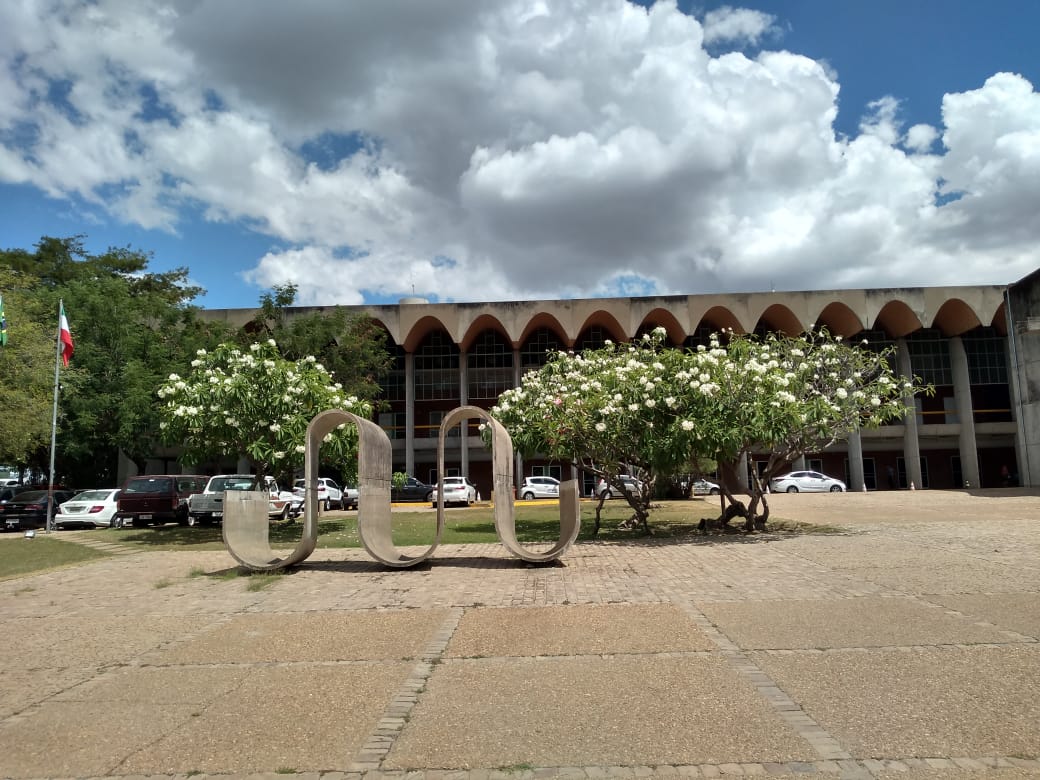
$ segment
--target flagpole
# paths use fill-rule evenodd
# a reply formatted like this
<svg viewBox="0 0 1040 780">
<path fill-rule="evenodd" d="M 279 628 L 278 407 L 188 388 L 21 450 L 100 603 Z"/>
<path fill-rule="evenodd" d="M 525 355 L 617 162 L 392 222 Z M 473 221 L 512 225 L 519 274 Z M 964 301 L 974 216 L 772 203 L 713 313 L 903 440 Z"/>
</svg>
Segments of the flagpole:
<svg viewBox="0 0 1040 780">
<path fill-rule="evenodd" d="M 63 300 L 60 298 L 57 335 L 56 342 L 56 359 L 53 398 L 52 427 L 50 449 L 50 458 L 48 491 L 47 516 L 45 531 L 49 533 L 53 530 L 53 518 L 54 514 L 53 501 L 57 416 L 59 393 L 59 384 L 62 346 L 61 331 L 61 314 L 63 310 Z"/>
</svg>

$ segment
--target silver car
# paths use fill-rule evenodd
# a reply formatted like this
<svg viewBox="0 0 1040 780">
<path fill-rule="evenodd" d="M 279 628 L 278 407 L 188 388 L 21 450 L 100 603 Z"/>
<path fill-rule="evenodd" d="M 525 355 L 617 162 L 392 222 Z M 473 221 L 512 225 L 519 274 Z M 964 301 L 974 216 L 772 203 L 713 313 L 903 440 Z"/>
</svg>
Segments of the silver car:
<svg viewBox="0 0 1040 780">
<path fill-rule="evenodd" d="M 795 471 L 783 476 L 777 477 L 771 480 L 770 487 L 771 492 L 785 492 L 789 493 L 806 492 L 846 492 L 846 486 L 844 482 L 815 471 Z"/>
</svg>

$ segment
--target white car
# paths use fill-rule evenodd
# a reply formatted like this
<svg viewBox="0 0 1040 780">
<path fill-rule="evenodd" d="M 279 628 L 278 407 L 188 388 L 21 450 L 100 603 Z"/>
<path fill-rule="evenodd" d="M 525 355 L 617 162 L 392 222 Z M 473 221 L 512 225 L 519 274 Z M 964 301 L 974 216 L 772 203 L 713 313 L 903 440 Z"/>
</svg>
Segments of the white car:
<svg viewBox="0 0 1040 780">
<path fill-rule="evenodd" d="M 696 496 L 701 495 L 709 495 L 716 496 L 720 494 L 720 489 L 719 485 L 705 479 L 697 479 L 692 484 L 692 495 Z"/>
<path fill-rule="evenodd" d="M 643 487 L 643 483 L 634 477 L 629 475 L 619 475 L 618 479 L 624 487 L 625 492 L 639 495 L 642 491 Z M 623 496 L 617 487 L 609 486 L 605 479 L 601 478 L 596 487 L 596 497 L 602 497 L 605 493 L 607 499 L 611 499 Z"/>
<path fill-rule="evenodd" d="M 327 512 L 331 507 L 343 508 L 343 492 L 337 483 L 331 478 L 318 477 L 318 504 L 322 511 Z M 306 483 L 304 479 L 297 479 L 294 483 L 293 493 L 306 499 Z"/>
<path fill-rule="evenodd" d="M 460 503 L 468 506 L 478 500 L 478 495 L 475 485 L 466 477 L 445 477 L 443 481 L 445 506 L 452 503 Z M 431 495 L 431 503 L 433 507 L 437 507 L 439 499 L 439 492 L 435 488 Z"/>
<path fill-rule="evenodd" d="M 780 492 L 794 493 L 801 492 L 846 492 L 846 486 L 844 482 L 815 471 L 796 471 L 773 479 L 770 483 L 770 491 L 775 493 Z"/>
<path fill-rule="evenodd" d="M 60 504 L 54 518 L 55 528 L 86 527 L 95 528 L 99 526 L 111 527 L 117 508 L 118 489 L 95 489 L 80 492 L 64 503 Z"/>
<path fill-rule="evenodd" d="M 520 489 L 520 497 L 524 500 L 533 500 L 539 498 L 559 498 L 560 480 L 547 476 L 533 476 L 531 477 L 525 477 Z"/>
</svg>

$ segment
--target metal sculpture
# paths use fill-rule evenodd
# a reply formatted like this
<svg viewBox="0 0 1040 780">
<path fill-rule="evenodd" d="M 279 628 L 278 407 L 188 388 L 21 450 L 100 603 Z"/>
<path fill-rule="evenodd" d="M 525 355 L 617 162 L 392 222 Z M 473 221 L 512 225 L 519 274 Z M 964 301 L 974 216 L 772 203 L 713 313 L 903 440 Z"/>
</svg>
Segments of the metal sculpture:
<svg viewBox="0 0 1040 780">
<path fill-rule="evenodd" d="M 269 571 L 288 567 L 306 560 L 316 547 L 318 526 L 317 478 L 320 446 L 325 436 L 340 425 L 354 424 L 358 432 L 358 533 L 364 549 L 380 563 L 395 568 L 411 567 L 428 559 L 440 543 L 445 523 L 443 495 L 444 454 L 446 432 L 463 421 L 481 418 L 491 431 L 495 529 L 501 542 L 511 554 L 528 562 L 548 562 L 559 558 L 575 541 L 580 530 L 580 511 L 577 482 L 574 478 L 560 485 L 560 538 L 550 549 L 538 553 L 525 548 L 516 537 L 513 495 L 513 472 L 514 454 L 511 439 L 506 429 L 485 410 L 475 406 L 462 406 L 447 414 L 441 422 L 438 441 L 438 501 L 434 539 L 431 545 L 419 555 L 406 555 L 393 544 L 391 509 L 392 445 L 384 430 L 371 421 L 341 410 L 327 410 L 314 417 L 307 427 L 305 449 L 305 476 L 306 494 L 302 537 L 290 555 L 279 557 L 270 546 L 267 493 L 257 492 L 230 492 L 226 494 L 223 523 L 223 538 L 228 551 L 243 566 L 254 571 Z"/>
</svg>

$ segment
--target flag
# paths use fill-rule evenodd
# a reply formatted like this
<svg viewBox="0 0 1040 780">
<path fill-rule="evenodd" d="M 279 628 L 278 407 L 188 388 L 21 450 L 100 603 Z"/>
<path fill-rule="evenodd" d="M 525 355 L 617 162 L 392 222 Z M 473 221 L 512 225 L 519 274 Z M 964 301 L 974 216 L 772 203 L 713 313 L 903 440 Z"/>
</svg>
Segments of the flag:
<svg viewBox="0 0 1040 780">
<path fill-rule="evenodd" d="M 63 304 L 61 304 L 59 322 L 61 349 L 61 356 L 64 366 L 68 365 L 70 357 L 72 356 L 74 349 L 71 333 Z"/>
<path fill-rule="evenodd" d="M 0 346 L 6 346 L 8 340 L 6 316 L 4 310 L 2 296 L 0 296 Z"/>
</svg>

